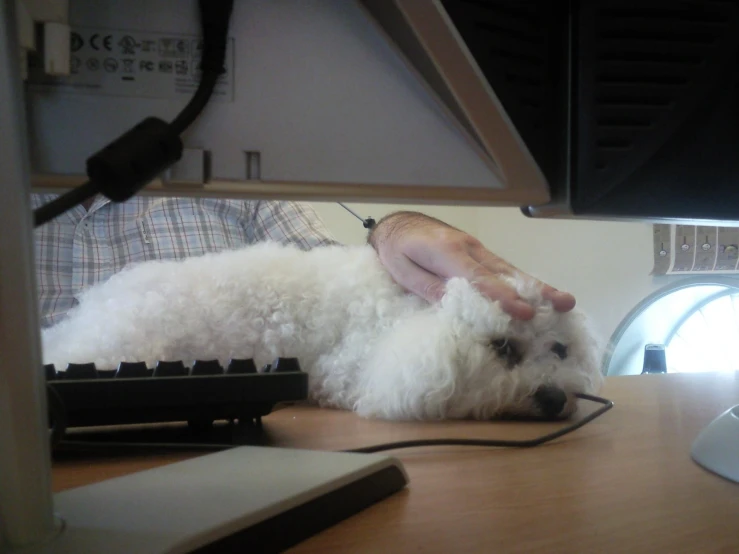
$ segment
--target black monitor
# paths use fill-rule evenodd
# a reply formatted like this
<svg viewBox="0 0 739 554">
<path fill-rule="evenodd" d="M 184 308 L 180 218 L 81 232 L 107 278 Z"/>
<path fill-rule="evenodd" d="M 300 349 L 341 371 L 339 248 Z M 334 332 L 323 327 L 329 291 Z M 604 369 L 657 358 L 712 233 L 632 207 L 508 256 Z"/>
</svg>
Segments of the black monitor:
<svg viewBox="0 0 739 554">
<path fill-rule="evenodd" d="M 534 217 L 576 216 L 601 218 L 739 220 L 739 2 L 690 0 L 443 0 L 442 5 L 548 180 L 553 198 L 552 203 L 523 207 L 524 213 Z"/>
</svg>

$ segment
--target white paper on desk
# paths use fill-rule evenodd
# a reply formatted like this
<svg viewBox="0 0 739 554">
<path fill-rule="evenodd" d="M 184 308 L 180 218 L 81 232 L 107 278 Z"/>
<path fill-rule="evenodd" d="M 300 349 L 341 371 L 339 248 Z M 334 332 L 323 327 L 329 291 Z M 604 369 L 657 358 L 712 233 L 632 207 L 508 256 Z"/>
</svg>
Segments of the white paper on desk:
<svg viewBox="0 0 739 554">
<path fill-rule="evenodd" d="M 739 227 L 724 227 L 658 224 L 654 226 L 654 264 L 653 275 L 690 275 L 711 273 L 732 274 L 739 274 Z"/>
</svg>

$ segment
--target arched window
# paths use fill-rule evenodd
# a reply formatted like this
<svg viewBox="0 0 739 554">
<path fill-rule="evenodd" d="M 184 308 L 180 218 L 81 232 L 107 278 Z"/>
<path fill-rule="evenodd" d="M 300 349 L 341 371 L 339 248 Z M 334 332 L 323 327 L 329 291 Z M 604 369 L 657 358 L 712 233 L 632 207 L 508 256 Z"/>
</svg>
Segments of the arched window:
<svg viewBox="0 0 739 554">
<path fill-rule="evenodd" d="M 683 320 L 678 322 L 673 331 L 666 341 L 666 358 L 668 372 L 729 371 L 739 371 L 739 292 L 729 290 L 710 297 L 686 314 Z"/>
<path fill-rule="evenodd" d="M 644 299 L 625 317 L 612 336 L 603 363 L 603 372 L 608 375 L 633 375 L 642 373 L 644 361 L 644 351 L 647 344 L 660 344 L 665 346 L 667 372 L 739 371 L 739 279 L 725 276 L 702 276 L 682 279 L 661 289 Z"/>
</svg>

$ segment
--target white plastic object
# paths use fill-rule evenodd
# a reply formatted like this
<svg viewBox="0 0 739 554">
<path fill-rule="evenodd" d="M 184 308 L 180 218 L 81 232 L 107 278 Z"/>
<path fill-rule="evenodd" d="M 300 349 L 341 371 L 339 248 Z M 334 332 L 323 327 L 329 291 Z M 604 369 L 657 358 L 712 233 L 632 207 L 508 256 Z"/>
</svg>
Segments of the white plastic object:
<svg viewBox="0 0 739 554">
<path fill-rule="evenodd" d="M 50 471 L 49 441 L 44 378 L 39 351 L 40 345 L 29 194 L 30 183 L 25 112 L 20 78 L 18 37 L 14 28 L 16 22 L 14 1 L 3 1 L 0 7 L 0 124 L 2 131 L 2 146 L 0 150 L 0 188 L 2 195 L 0 206 L 0 502 L 0 551 L 5 543 L 16 547 L 49 539 L 54 533 Z"/>
<path fill-rule="evenodd" d="M 739 483 L 739 404 L 719 416 L 715 419 L 701 431 L 692 446 L 691 454 L 694 461 L 706 469 L 729 480 Z"/>
<path fill-rule="evenodd" d="M 104 552 L 108 554 L 149 554 L 190 552 L 223 539 L 238 540 L 238 546 L 218 544 L 225 551 L 280 551 L 331 524 L 323 517 L 330 512 L 333 523 L 350 516 L 373 502 L 372 496 L 386 496 L 402 488 L 408 479 L 399 461 L 386 456 L 261 447 L 241 447 L 62 492 L 55 496 L 55 507 L 64 520 L 64 531 L 53 541 L 29 550 L 23 550 L 23 554 L 77 554 L 85 552 Z M 361 491 L 358 495 L 352 484 L 359 484 Z"/>
<path fill-rule="evenodd" d="M 46 74 L 57 76 L 66 76 L 70 74 L 70 41 L 71 31 L 69 25 L 61 23 L 49 22 L 44 24 L 44 66 Z"/>
</svg>

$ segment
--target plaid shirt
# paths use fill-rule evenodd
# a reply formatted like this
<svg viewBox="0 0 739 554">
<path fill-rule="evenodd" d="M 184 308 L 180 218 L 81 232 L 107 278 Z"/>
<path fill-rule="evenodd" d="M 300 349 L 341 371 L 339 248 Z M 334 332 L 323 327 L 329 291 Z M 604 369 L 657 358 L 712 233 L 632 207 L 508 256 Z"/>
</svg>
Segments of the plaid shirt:
<svg viewBox="0 0 739 554">
<path fill-rule="evenodd" d="M 88 210 L 80 205 L 35 230 L 35 253 L 41 324 L 47 326 L 58 323 L 76 303 L 79 293 L 98 282 L 104 281 L 130 263 L 159 259 L 179 259 L 227 249 L 232 249 L 265 240 L 294 244 L 305 250 L 318 246 L 336 243 L 311 206 L 301 203 L 266 201 L 242 201 L 206 198 L 165 198 L 138 196 L 122 204 L 113 203 L 102 197 L 97 197 Z M 31 195 L 32 207 L 36 208 L 53 199 L 56 195 Z"/>
</svg>

